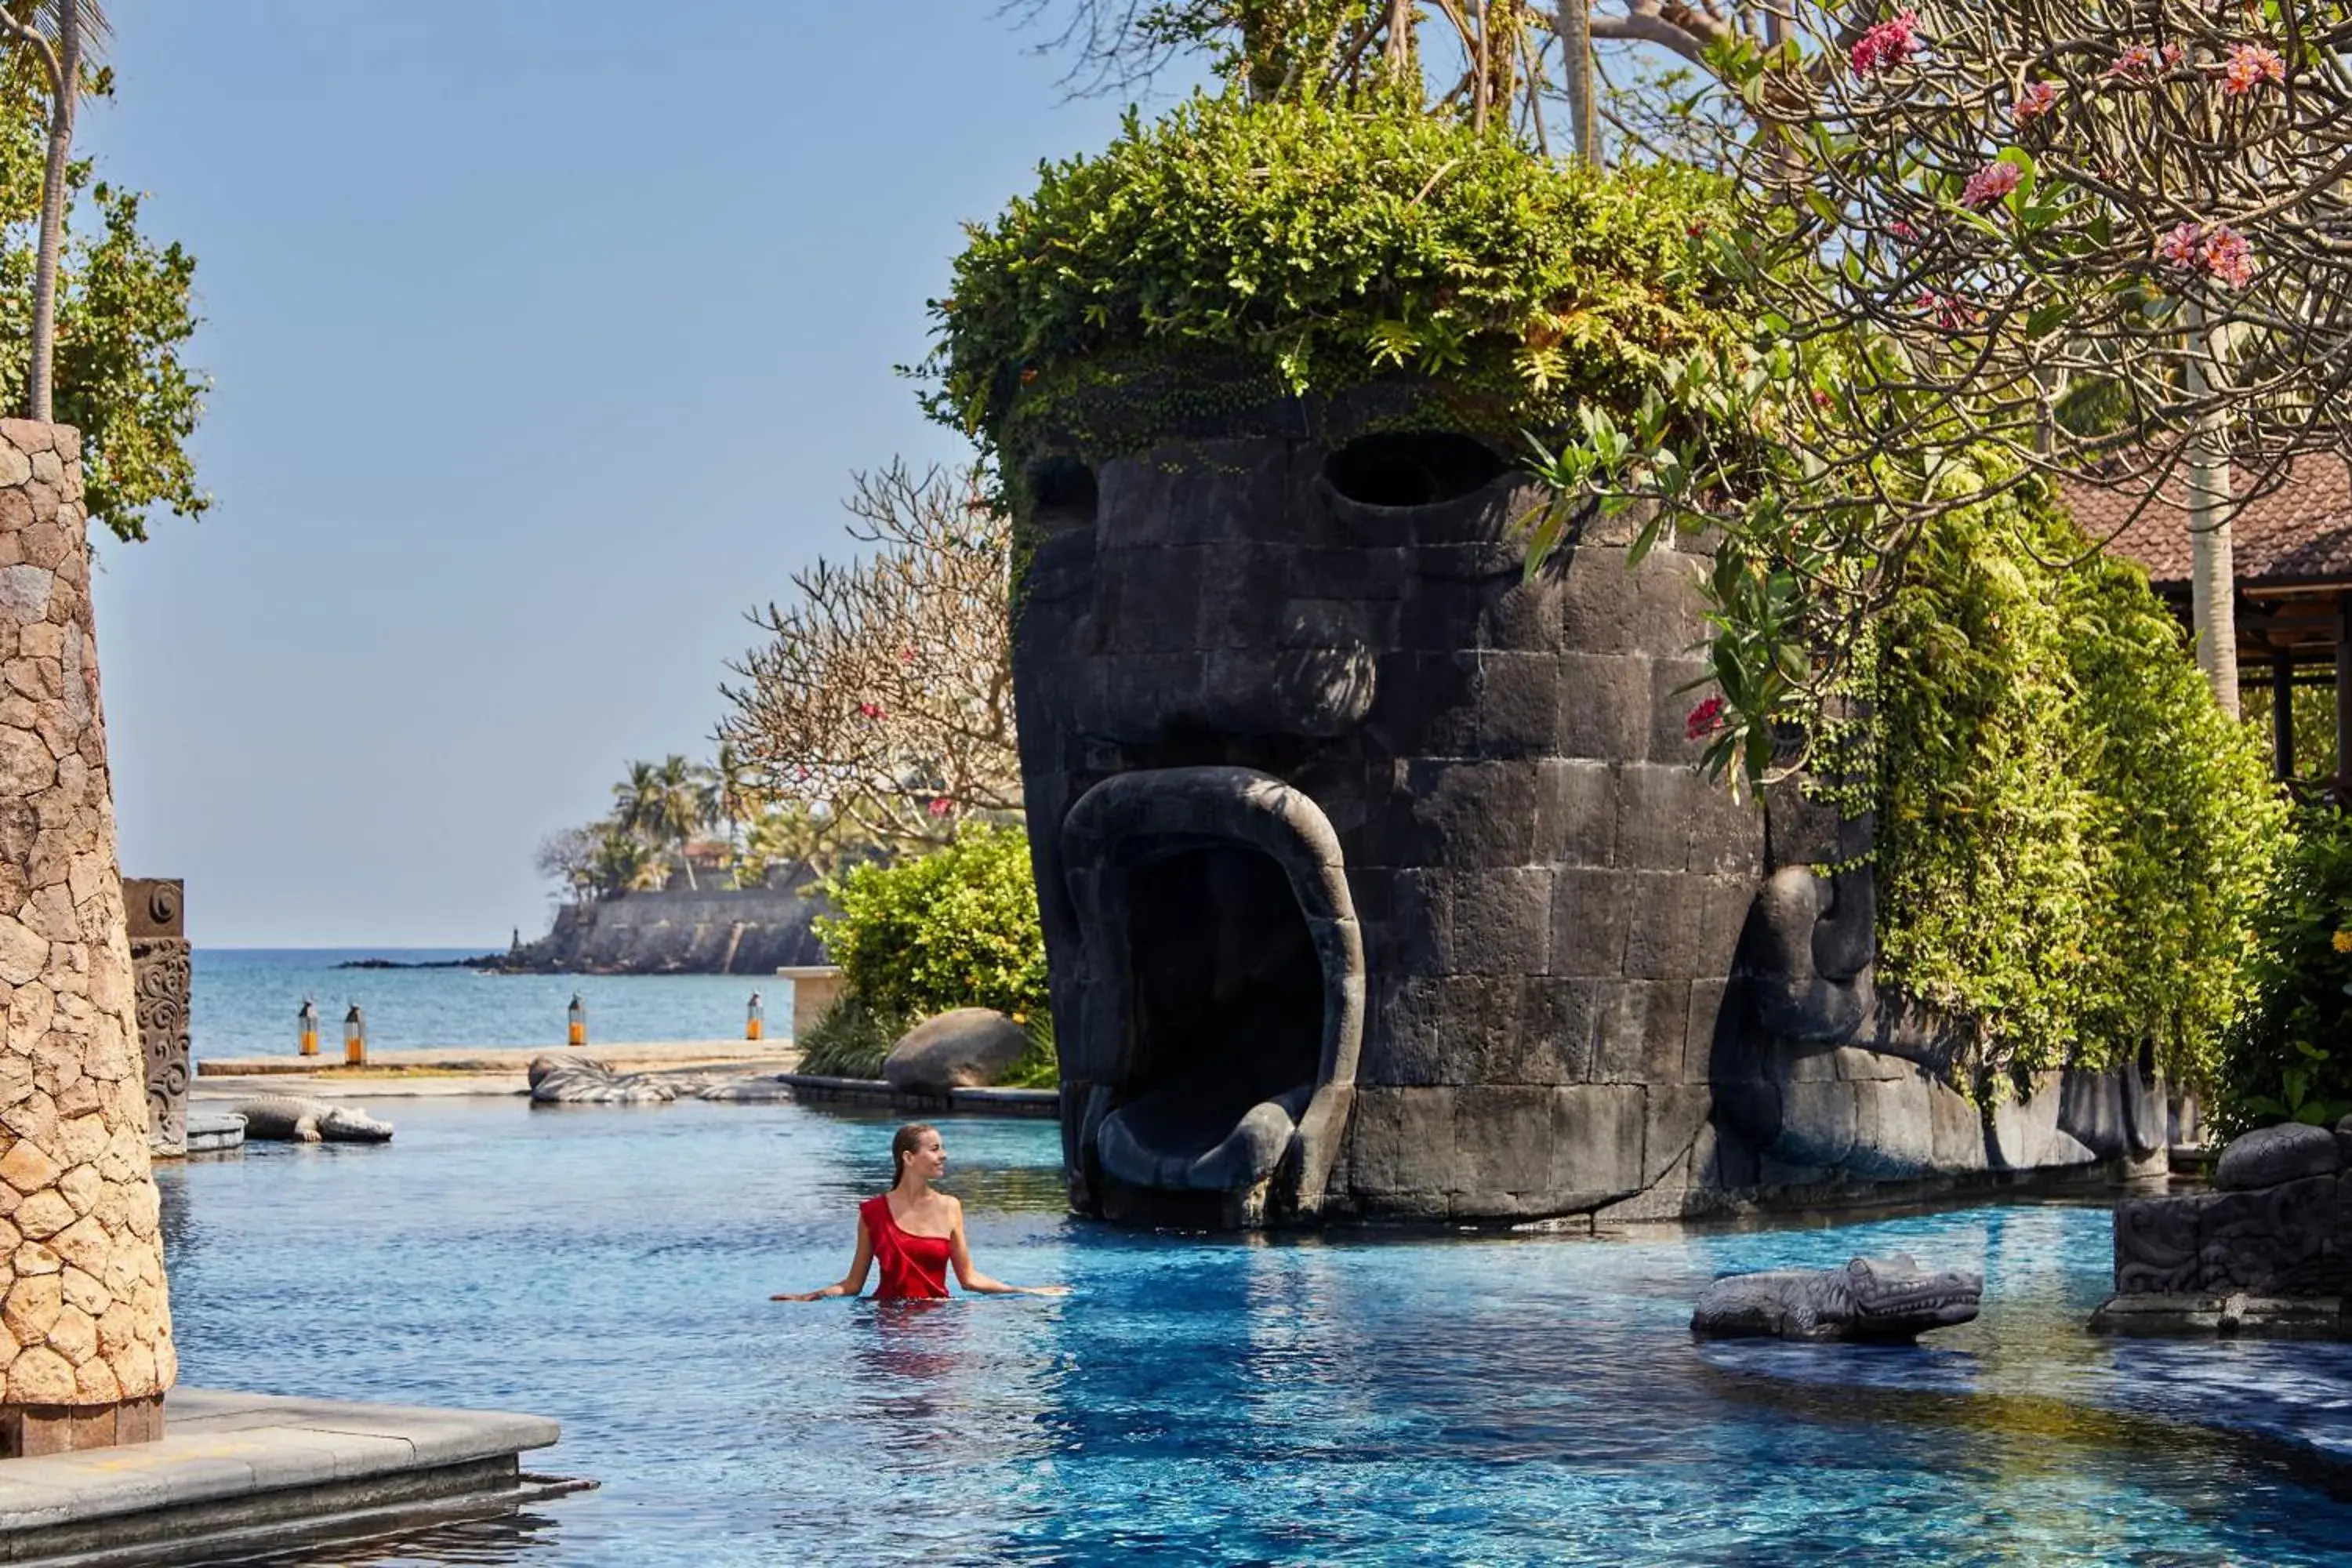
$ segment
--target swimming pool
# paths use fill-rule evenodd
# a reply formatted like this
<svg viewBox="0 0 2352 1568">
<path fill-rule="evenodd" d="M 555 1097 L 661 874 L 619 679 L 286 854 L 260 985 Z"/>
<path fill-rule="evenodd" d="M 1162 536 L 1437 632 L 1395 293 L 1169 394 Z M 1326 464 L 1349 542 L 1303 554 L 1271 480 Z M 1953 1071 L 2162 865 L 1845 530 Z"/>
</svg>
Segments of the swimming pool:
<svg viewBox="0 0 2352 1568">
<path fill-rule="evenodd" d="M 1471 1562 L 1495 1563 L 2343 1563 L 2352 1510 L 2299 1466 L 2178 1417 L 2252 1426 L 2352 1455 L 2352 1353 L 2341 1345 L 2116 1345 L 2079 1331 L 2106 1285 L 2106 1211 L 2047 1205 L 1981 1208 L 1828 1228 L 1592 1240 L 1360 1232 L 1277 1241 L 1122 1234 L 1063 1214 L 1055 1123 L 957 1119 L 944 1131 L 980 1266 L 1013 1281 L 1067 1280 L 1076 1294 L 895 1310 L 867 1302 L 770 1304 L 764 1297 L 839 1276 L 856 1200 L 887 1180 L 887 1121 L 780 1105 L 530 1110 L 519 1101 L 384 1101 L 400 1134 L 387 1148 L 269 1146 L 160 1173 L 183 1377 L 193 1384 L 532 1410 L 564 1422 L 563 1445 L 528 1462 L 604 1483 L 507 1523 L 461 1527 L 315 1562 L 551 1563 Z M 1825 1265 L 1894 1247 L 1987 1273 L 1985 1316 L 1915 1351 L 1691 1342 L 1688 1306 L 1704 1280 L 1727 1268 Z"/>
</svg>

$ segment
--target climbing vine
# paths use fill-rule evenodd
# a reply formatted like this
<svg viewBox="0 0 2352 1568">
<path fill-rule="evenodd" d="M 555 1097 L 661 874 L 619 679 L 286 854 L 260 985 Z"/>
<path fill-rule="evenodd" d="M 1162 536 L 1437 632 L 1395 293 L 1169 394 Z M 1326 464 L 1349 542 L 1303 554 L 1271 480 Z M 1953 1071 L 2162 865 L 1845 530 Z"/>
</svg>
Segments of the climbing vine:
<svg viewBox="0 0 2352 1568">
<path fill-rule="evenodd" d="M 2085 537 L 2042 495 L 2038 482 L 1944 514 L 1922 531 L 1885 609 L 1871 625 L 1848 707 L 1858 715 L 1837 737 L 1847 806 L 1875 809 L 1882 980 L 1964 1027 L 1974 1072 L 2119 1065 L 2148 1047 L 2175 1081 L 2210 1085 L 2221 1039 L 2245 1000 L 2252 919 L 2284 835 L 2286 809 L 2269 782 L 2260 739 L 2219 712 L 2189 656 L 2181 629 L 2136 567 L 2091 552 Z"/>
</svg>

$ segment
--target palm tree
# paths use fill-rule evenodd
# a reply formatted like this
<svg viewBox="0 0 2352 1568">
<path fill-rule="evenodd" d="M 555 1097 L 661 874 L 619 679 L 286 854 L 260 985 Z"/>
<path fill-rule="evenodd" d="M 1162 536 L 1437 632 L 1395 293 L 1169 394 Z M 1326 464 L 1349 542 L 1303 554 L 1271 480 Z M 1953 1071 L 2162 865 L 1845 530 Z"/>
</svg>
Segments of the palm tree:
<svg viewBox="0 0 2352 1568">
<path fill-rule="evenodd" d="M 670 754 L 653 773 L 653 794 L 646 809 L 648 836 L 657 847 L 674 847 L 685 869 L 690 889 L 698 887 L 693 864 L 686 850 L 695 832 L 709 821 L 694 767 L 683 754 Z"/>
<path fill-rule="evenodd" d="M 630 762 L 626 779 L 612 787 L 614 803 L 613 822 L 622 829 L 651 837 L 657 814 L 656 804 L 661 790 L 656 765 L 643 761 Z"/>
<path fill-rule="evenodd" d="M 44 0 L 29 20 L 21 20 L 5 6 L 0 6 L 0 35 L 29 52 L 39 64 L 50 89 L 47 156 L 35 271 L 28 411 L 31 418 L 47 423 L 53 419 L 53 374 L 58 278 L 62 247 L 76 105 L 86 44 L 102 43 L 111 29 L 98 0 Z M 46 20 L 52 31 L 45 35 L 36 24 Z"/>
<path fill-rule="evenodd" d="M 658 883 L 661 868 L 645 837 L 615 817 L 604 823 L 595 847 L 592 873 L 593 880 L 600 893 L 610 894 L 638 890 Z"/>
<path fill-rule="evenodd" d="M 813 877 L 829 877 L 836 863 L 842 823 L 803 802 L 794 801 L 763 809 L 752 818 L 745 851 L 746 860 L 758 868 L 762 879 L 775 866 L 794 863 L 802 864 Z"/>
<path fill-rule="evenodd" d="M 675 850 L 684 867 L 690 889 L 698 887 L 693 867 L 684 851 L 694 832 L 709 820 L 693 765 L 682 755 L 671 754 L 658 764 L 639 761 L 630 763 L 627 779 L 614 787 L 615 805 L 614 821 L 621 829 L 638 835 L 656 855 Z"/>
<path fill-rule="evenodd" d="M 762 803 L 754 774 L 732 742 L 721 740 L 714 763 L 694 769 L 698 790 L 698 805 L 705 821 L 725 826 L 730 860 L 740 859 L 742 852 L 741 826 L 760 816 Z"/>
</svg>

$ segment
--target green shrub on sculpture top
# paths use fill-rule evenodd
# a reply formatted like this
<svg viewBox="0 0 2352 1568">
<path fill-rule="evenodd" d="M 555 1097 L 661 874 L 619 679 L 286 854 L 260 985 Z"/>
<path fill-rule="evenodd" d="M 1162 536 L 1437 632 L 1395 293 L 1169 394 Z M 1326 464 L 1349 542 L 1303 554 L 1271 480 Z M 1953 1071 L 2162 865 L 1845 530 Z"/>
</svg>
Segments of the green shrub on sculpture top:
<svg viewBox="0 0 2352 1568">
<path fill-rule="evenodd" d="M 2260 1125 L 2293 1121 L 2327 1126 L 2352 1111 L 2352 817 L 2332 808 L 2304 812 L 2257 920 L 2252 1001 L 2225 1041 L 2213 1119 L 2230 1135 Z"/>
<path fill-rule="evenodd" d="M 1977 1073 L 2120 1066 L 2147 1049 L 2175 1082 L 2210 1086 L 2221 1037 L 2246 998 L 2252 921 L 2284 833 L 2285 808 L 2271 784 L 2260 740 L 2222 715 L 2192 662 L 2180 627 L 2136 568 L 2098 554 L 2064 515 L 2026 489 L 1946 514 L 1925 528 L 1893 598 L 1873 628 L 1864 798 L 1846 802 L 1875 808 L 1882 981 L 1964 1026 L 1975 1046 L 1965 1067 Z"/>
<path fill-rule="evenodd" d="M 1508 139 L 1375 95 L 1344 102 L 1244 102 L 1235 97 L 1196 98 L 1149 126 L 1133 114 L 1103 153 L 1042 166 L 1038 187 L 971 237 L 955 264 L 953 296 L 938 302 L 932 413 L 996 449 L 1019 449 L 1024 427 L 1071 431 L 1096 390 L 1188 363 L 1235 398 L 1337 391 L 1401 371 L 1438 378 L 1457 402 L 1451 417 L 1517 451 L 1521 430 L 1565 427 L 1583 403 L 1635 407 L 1665 360 L 1723 339 L 1729 326 L 1708 295 L 1692 238 L 1720 220 L 1716 183 L 1690 170 L 1653 166 L 1604 172 L 1545 158 Z M 1167 430 L 1091 431 L 1094 447 L 1134 448 Z"/>
<path fill-rule="evenodd" d="M 940 849 L 890 864 L 861 864 L 833 880 L 828 889 L 840 913 L 818 920 L 817 931 L 830 956 L 842 969 L 849 991 L 875 1017 L 915 1021 L 961 1006 L 991 1007 L 1024 1023 L 1046 1007 L 1045 958 L 1027 837 L 1021 829 L 974 825 Z"/>
</svg>

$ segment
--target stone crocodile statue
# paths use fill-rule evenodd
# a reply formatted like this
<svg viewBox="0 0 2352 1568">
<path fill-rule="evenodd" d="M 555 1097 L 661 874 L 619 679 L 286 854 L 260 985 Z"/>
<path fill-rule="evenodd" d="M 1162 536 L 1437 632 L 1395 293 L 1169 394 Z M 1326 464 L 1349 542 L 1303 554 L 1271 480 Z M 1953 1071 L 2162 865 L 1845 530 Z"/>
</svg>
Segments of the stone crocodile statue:
<svg viewBox="0 0 2352 1568">
<path fill-rule="evenodd" d="M 1692 1332 L 1699 1338 L 1766 1337 L 1802 1340 L 1908 1341 L 1929 1330 L 1966 1323 L 1978 1316 L 1982 1278 L 1973 1271 L 1926 1271 L 1906 1253 L 1881 1258 L 1855 1258 L 1841 1269 L 1790 1270 L 1728 1276 L 1713 1281 L 1700 1296 L 1692 1319 Z"/>
<path fill-rule="evenodd" d="M 393 1125 L 376 1119 L 359 1108 L 292 1096 L 266 1096 L 240 1101 L 232 1110 L 246 1120 L 245 1137 L 250 1141 L 383 1142 L 394 1137 Z"/>
</svg>

